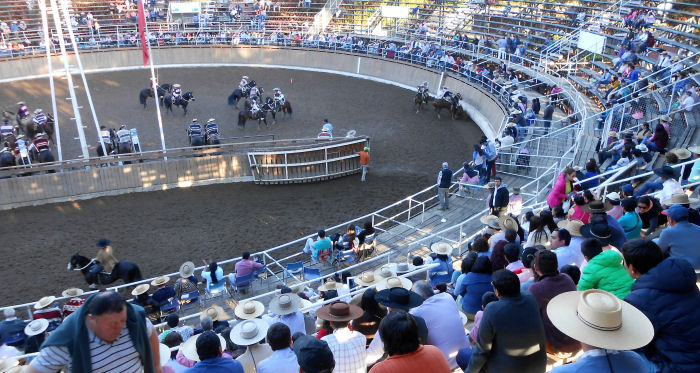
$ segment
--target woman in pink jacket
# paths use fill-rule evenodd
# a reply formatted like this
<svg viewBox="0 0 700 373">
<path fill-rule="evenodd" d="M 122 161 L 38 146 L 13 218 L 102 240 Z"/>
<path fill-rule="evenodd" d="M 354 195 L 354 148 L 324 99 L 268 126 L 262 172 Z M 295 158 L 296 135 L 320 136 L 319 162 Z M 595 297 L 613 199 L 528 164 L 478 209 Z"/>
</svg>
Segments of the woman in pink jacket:
<svg viewBox="0 0 700 373">
<path fill-rule="evenodd" d="M 559 175 L 550 193 L 547 198 L 547 202 L 550 208 L 562 204 L 573 190 L 573 181 L 576 175 L 575 169 L 571 167 L 566 167 L 563 173 Z"/>
</svg>

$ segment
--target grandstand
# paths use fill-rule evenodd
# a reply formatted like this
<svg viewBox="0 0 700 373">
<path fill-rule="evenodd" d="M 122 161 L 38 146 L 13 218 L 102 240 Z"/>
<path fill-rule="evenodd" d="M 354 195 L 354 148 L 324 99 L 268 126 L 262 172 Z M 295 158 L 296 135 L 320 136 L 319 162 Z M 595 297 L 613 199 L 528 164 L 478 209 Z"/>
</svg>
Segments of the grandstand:
<svg viewBox="0 0 700 373">
<path fill-rule="evenodd" d="M 555 108 L 553 117 L 536 116 L 527 126 L 518 125 L 521 134 L 509 145 L 501 146 L 495 168 L 509 186 L 520 186 L 524 210 L 537 211 L 548 208 L 547 197 L 565 167 L 581 166 L 616 140 L 610 133 L 638 133 L 643 122 L 654 126 L 670 114 L 667 150 L 698 144 L 700 117 L 696 101 L 683 108 L 682 94 L 700 85 L 700 29 L 696 4 L 674 2 L 604 1 L 539 2 L 531 1 L 440 2 L 420 1 L 383 2 L 379 1 L 302 1 L 252 2 L 204 1 L 192 22 L 173 21 L 168 12 L 169 1 L 147 1 L 149 36 L 153 50 L 184 47 L 209 48 L 272 48 L 330 52 L 375 58 L 412 66 L 434 73 L 442 84 L 448 78 L 493 99 L 502 110 L 500 122 L 478 121 L 485 135 L 503 140 L 508 123 L 518 121 L 517 102 L 550 101 Z M 324 229 L 342 235 L 347 226 L 360 226 L 369 219 L 378 233 L 373 254 L 364 260 L 340 249 L 326 262 L 318 263 L 300 251 L 312 234 L 254 254 L 265 267 L 245 284 L 231 276 L 224 295 L 201 302 L 221 305 L 229 311 L 243 300 L 259 300 L 266 304 L 277 295 L 275 287 L 290 286 L 314 288 L 327 279 L 347 270 L 355 278 L 367 271 L 410 261 L 413 257 L 428 257 L 432 243 L 448 242 L 455 261 L 461 260 L 484 225 L 478 218 L 487 214 L 488 192 L 484 186 L 453 182 L 450 188 L 453 209 L 444 213 L 438 211 L 437 185 L 432 185 L 387 207 Z M 69 3 L 80 52 L 103 53 L 139 47 L 133 4 L 73 0 Z M 2 31 L 1 63 L 44 58 L 40 10 L 24 1 L 8 1 L 0 5 L 0 20 L 7 26 L 22 21 L 27 28 Z M 588 189 L 599 199 L 629 183 L 638 187 L 655 176 L 653 171 L 668 161 L 661 152 L 654 152 L 642 170 L 631 164 L 607 170 L 613 159 L 599 162 L 600 173 L 575 185 L 595 180 L 597 185 Z M 606 71 L 619 64 L 630 40 L 635 51 L 633 61 L 640 78 L 630 79 L 628 71 L 617 89 L 609 81 L 595 87 Z M 654 22 L 643 26 L 625 25 L 625 17 L 634 11 L 655 16 Z M 196 326 L 202 307 L 181 308 L 179 319 Z M 600 52 L 578 47 L 591 34 L 605 40 Z M 403 7 L 406 15 L 400 18 L 385 16 L 381 7 L 388 5 Z M 683 175 L 695 164 L 694 159 L 672 162 L 677 174 Z M 401 276 L 430 276 L 436 264 L 427 264 Z M 128 294 L 139 284 L 150 282 L 156 277 L 109 288 Z M 4 306 L 15 309 L 24 318 L 31 318 L 33 303 Z M 232 273 L 240 257 L 217 260 L 226 273 Z M 670 66 L 658 66 L 662 52 L 673 59 Z M 699 182 L 687 178 L 682 190 L 691 191 Z M 335 299 L 326 299 L 302 309 L 313 310 Z M 17 168 L 0 170 L 0 174 L 22 175 Z M 468 97 L 463 103 L 468 114 L 474 112 Z M 568 363 L 550 356 L 549 366 Z M 58 44 L 55 28 L 50 28 L 54 49 Z M 654 40 L 635 38 L 648 31 Z M 200 289 L 202 298 L 217 296 Z M 350 295 L 362 294 L 365 289 L 355 288 Z M 438 97 L 443 87 L 431 86 Z M 59 297 L 54 301 L 62 303 L 72 297 Z M 166 330 L 166 323 L 157 323 L 157 329 Z M 61 169 L 62 164 L 40 166 Z M 459 169 L 454 173 L 460 176 L 467 170 Z M 207 267 L 196 267 L 196 275 Z"/>
</svg>

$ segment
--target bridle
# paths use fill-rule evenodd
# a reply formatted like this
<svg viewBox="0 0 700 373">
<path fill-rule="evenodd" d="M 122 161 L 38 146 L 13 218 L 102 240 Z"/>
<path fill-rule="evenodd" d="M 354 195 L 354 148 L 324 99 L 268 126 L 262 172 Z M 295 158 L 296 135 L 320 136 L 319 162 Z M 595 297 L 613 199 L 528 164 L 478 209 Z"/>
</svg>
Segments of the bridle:
<svg viewBox="0 0 700 373">
<path fill-rule="evenodd" d="M 78 268 L 72 268 L 72 270 L 77 271 L 81 271 L 86 268 L 90 266 L 92 263 L 96 262 L 96 258 L 92 258 L 85 266 Z"/>
</svg>

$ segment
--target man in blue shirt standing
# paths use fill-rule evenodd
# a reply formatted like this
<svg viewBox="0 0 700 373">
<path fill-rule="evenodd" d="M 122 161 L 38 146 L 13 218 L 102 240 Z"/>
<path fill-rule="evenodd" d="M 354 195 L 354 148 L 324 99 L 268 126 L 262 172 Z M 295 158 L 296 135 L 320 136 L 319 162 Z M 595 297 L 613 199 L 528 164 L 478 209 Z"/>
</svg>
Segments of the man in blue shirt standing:
<svg viewBox="0 0 700 373">
<path fill-rule="evenodd" d="M 486 137 L 487 136 L 482 136 L 480 143 L 481 144 L 486 156 L 486 177 L 485 182 L 488 183 L 493 175 L 494 178 L 496 174 L 495 169 L 495 163 L 497 159 L 498 155 L 495 143 L 491 140 Z"/>
<path fill-rule="evenodd" d="M 187 370 L 186 373 L 245 373 L 241 364 L 237 360 L 222 358 L 222 349 L 220 339 L 218 335 L 212 331 L 206 331 L 200 335 L 196 340 L 196 348 L 200 361 L 193 367 Z"/>
<path fill-rule="evenodd" d="M 448 167 L 448 163 L 443 161 L 442 168 L 439 172 L 437 177 L 438 191 L 438 196 L 440 203 L 440 210 L 449 209 L 449 189 L 451 185 L 453 173 Z"/>
</svg>

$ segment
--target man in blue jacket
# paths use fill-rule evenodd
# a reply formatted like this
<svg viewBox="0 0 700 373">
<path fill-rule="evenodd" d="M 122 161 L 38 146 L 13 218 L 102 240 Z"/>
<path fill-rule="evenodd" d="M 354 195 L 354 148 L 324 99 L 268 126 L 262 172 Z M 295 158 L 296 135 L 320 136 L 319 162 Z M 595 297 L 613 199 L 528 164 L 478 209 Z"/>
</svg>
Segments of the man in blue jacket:
<svg viewBox="0 0 700 373">
<path fill-rule="evenodd" d="M 631 277 L 635 278 L 631 293 L 626 296 L 625 300 L 643 312 L 652 322 L 654 329 L 654 339 L 639 351 L 641 356 L 646 359 L 651 372 L 700 372 L 700 291 L 696 285 L 696 274 L 689 262 L 684 259 L 672 257 L 664 259 L 662 251 L 654 242 L 643 239 L 637 239 L 626 242 L 623 247 L 624 265 Z"/>
<path fill-rule="evenodd" d="M 451 185 L 452 181 L 453 172 L 448 167 L 448 162 L 442 162 L 442 168 L 439 172 L 437 177 L 438 191 L 438 196 L 440 203 L 440 210 L 449 209 L 449 189 Z"/>
</svg>

